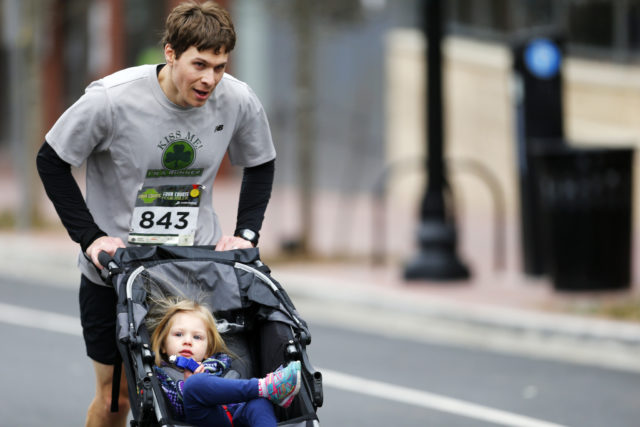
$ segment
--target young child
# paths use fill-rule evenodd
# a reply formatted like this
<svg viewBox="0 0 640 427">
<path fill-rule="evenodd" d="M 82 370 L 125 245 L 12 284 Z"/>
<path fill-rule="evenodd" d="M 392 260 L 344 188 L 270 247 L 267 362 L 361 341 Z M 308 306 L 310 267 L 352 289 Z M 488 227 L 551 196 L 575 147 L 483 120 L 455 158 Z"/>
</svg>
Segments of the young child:
<svg viewBox="0 0 640 427">
<path fill-rule="evenodd" d="M 153 330 L 151 338 L 152 348 L 156 356 L 154 369 L 171 404 L 176 418 L 198 426 L 272 427 L 277 425 L 272 403 L 287 408 L 301 389 L 300 361 L 292 362 L 261 379 L 231 379 L 222 377 L 230 369 L 231 361 L 230 353 L 218 331 L 212 314 L 206 307 L 190 300 L 181 299 L 169 302 L 156 325 L 149 325 Z M 199 364 L 193 373 L 186 368 L 182 378 L 175 378 L 175 369 L 169 363 L 170 356 L 181 356 L 192 359 Z"/>
</svg>

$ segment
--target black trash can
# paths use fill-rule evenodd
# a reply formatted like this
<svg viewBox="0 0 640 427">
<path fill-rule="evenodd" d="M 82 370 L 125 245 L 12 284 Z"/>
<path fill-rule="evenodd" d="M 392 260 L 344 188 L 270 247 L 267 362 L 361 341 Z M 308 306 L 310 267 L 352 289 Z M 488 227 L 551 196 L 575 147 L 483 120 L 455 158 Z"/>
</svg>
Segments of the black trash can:
<svg viewBox="0 0 640 427">
<path fill-rule="evenodd" d="M 557 290 L 599 290 L 622 289 L 630 286 L 631 272 L 633 152 L 633 148 L 597 148 L 566 145 L 540 148 L 533 156 L 538 175 L 540 214 L 542 223 L 545 268 Z"/>
</svg>

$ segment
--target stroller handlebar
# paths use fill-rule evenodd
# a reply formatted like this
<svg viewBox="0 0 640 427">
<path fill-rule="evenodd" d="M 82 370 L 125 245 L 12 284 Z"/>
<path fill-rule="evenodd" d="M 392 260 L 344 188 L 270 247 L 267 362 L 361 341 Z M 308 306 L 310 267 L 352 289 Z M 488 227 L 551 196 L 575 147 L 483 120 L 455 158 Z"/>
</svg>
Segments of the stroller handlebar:
<svg viewBox="0 0 640 427">
<path fill-rule="evenodd" d="M 98 255 L 98 260 L 100 264 L 104 267 L 100 272 L 101 277 L 106 281 L 110 281 L 111 277 L 115 274 L 119 272 L 120 268 L 111 256 L 110 254 L 105 251 L 101 251 Z"/>
</svg>

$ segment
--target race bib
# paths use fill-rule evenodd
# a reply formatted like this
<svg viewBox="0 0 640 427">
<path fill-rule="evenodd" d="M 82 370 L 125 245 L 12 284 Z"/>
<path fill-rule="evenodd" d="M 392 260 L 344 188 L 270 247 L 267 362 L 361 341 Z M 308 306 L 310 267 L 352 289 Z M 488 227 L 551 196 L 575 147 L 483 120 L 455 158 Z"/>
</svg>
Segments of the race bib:
<svg viewBox="0 0 640 427">
<path fill-rule="evenodd" d="M 195 185 L 167 186 L 144 187 L 138 192 L 132 217 L 128 239 L 129 243 L 140 245 L 166 245 L 189 246 L 194 244 L 200 201 L 200 186 Z"/>
</svg>

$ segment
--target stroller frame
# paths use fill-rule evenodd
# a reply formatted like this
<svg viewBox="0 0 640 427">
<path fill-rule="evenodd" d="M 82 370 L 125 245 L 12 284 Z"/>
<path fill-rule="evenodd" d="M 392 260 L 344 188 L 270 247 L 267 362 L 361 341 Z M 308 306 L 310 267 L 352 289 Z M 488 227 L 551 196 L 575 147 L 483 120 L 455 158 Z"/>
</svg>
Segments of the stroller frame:
<svg viewBox="0 0 640 427">
<path fill-rule="evenodd" d="M 242 331 L 232 337 L 243 339 L 249 334 L 256 336 L 268 334 L 269 338 L 259 337 L 264 347 L 270 347 L 270 356 L 264 354 L 266 348 L 261 348 L 257 366 L 276 366 L 292 360 L 300 360 L 302 368 L 302 387 L 292 406 L 287 409 L 275 407 L 280 426 L 311 427 L 320 425 L 315 411 L 323 404 L 322 374 L 314 369 L 305 350 L 312 340 L 305 321 L 300 317 L 285 290 L 270 274 L 269 268 L 260 261 L 258 248 L 218 252 L 211 246 L 189 247 L 148 246 L 119 249 L 112 260 L 104 251 L 99 259 L 104 267 L 103 277 L 113 285 L 118 296 L 117 319 L 117 344 L 126 374 L 133 418 L 131 427 L 164 426 L 188 426 L 175 420 L 153 369 L 155 355 L 151 349 L 149 333 L 144 322 L 146 312 L 144 280 L 152 270 L 160 270 L 164 273 L 191 268 L 196 270 L 195 276 L 216 275 L 206 292 L 212 295 L 217 292 L 211 308 L 217 319 L 219 313 L 243 316 L 250 311 L 259 313 L 260 320 L 251 319 L 248 323 L 257 325 L 259 330 Z M 121 363 L 115 363 L 112 406 L 117 405 Z M 242 354 L 243 347 L 236 353 L 232 343 L 227 342 L 234 354 Z M 191 285 L 191 290 L 202 290 L 201 285 Z M 224 297 L 225 288 L 229 288 L 232 296 Z M 258 353 L 247 346 L 254 356 Z"/>
</svg>

